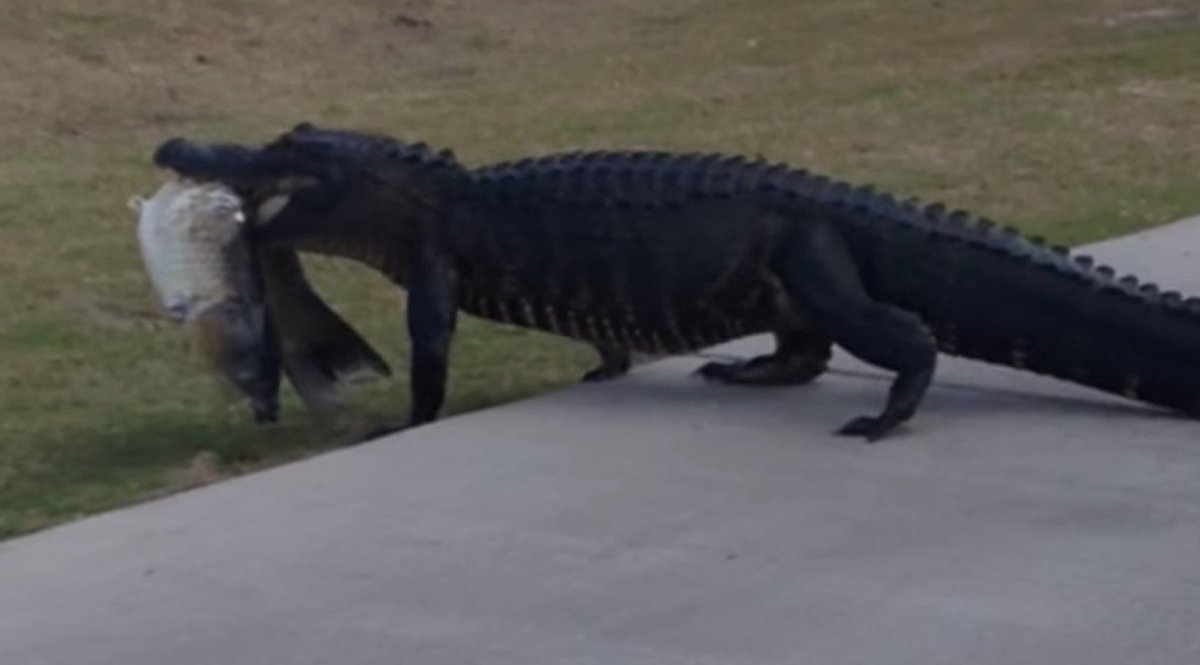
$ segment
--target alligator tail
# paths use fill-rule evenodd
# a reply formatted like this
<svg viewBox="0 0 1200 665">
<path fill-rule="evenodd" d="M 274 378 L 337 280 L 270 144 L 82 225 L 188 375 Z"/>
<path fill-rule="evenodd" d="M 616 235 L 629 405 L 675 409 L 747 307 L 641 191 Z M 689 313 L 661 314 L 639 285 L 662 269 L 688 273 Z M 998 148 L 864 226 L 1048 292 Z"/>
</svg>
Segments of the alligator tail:
<svg viewBox="0 0 1200 665">
<path fill-rule="evenodd" d="M 1132 276 L 1118 277 L 1112 268 L 1095 265 L 1090 257 L 1072 254 L 1064 247 L 1047 247 L 1040 239 L 1024 237 L 1013 228 L 999 228 L 993 223 L 937 204 L 922 208 L 862 189 L 844 189 L 825 198 L 844 222 L 869 289 L 878 298 L 918 313 L 930 328 L 943 352 L 1047 375 L 1191 415 L 1200 417 L 1200 299 L 1163 291 Z"/>
</svg>

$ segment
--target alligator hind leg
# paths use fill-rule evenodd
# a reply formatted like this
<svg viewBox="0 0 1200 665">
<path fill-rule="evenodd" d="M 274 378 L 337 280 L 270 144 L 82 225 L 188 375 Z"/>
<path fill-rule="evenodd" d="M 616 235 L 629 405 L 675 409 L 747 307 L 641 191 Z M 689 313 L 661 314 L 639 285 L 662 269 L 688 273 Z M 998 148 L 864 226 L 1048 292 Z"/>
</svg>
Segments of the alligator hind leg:
<svg viewBox="0 0 1200 665">
<path fill-rule="evenodd" d="M 832 342 L 826 333 L 813 331 L 785 330 L 775 332 L 776 348 L 775 353 L 729 362 L 710 361 L 696 370 L 697 374 L 708 380 L 731 384 L 754 385 L 800 385 L 809 383 L 826 371 L 831 352 Z"/>
<path fill-rule="evenodd" d="M 817 220 L 798 227 L 781 248 L 778 262 L 780 275 L 786 289 L 803 309 L 830 331 L 835 342 L 863 361 L 894 371 L 897 375 L 890 389 L 885 407 L 879 415 L 858 417 L 839 429 L 840 434 L 862 436 L 869 441 L 875 441 L 912 416 L 926 393 L 935 371 L 937 351 L 933 337 L 917 316 L 912 313 L 872 299 L 862 283 L 857 267 L 843 239 L 829 223 Z"/>
<path fill-rule="evenodd" d="M 600 382 L 619 377 L 627 373 L 631 365 L 630 351 L 622 347 L 596 343 L 595 347 L 601 358 L 601 365 L 585 373 L 581 380 L 585 382 Z"/>
</svg>

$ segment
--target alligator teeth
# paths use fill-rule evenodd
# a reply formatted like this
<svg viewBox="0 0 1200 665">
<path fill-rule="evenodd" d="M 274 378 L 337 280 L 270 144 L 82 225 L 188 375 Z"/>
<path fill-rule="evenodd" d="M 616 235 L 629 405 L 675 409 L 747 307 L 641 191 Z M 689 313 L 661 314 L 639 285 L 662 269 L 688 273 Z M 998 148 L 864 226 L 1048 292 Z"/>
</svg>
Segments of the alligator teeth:
<svg viewBox="0 0 1200 665">
<path fill-rule="evenodd" d="M 256 212 L 257 224 L 262 225 L 270 223 L 286 206 L 290 200 L 290 195 L 276 195 L 265 200 L 258 208 Z"/>
</svg>

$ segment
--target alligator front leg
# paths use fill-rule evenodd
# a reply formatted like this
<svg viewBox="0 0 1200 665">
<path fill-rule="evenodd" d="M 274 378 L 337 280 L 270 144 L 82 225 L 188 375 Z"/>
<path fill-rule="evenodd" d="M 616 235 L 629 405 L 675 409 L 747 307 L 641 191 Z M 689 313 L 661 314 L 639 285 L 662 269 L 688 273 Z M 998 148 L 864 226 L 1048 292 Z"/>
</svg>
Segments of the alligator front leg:
<svg viewBox="0 0 1200 665">
<path fill-rule="evenodd" d="M 817 220 L 796 225 L 780 250 L 780 277 L 789 294 L 807 312 L 831 332 L 834 341 L 860 360 L 897 372 L 883 412 L 876 416 L 865 416 L 854 419 L 838 430 L 840 434 L 862 436 L 873 442 L 913 416 L 930 384 L 935 370 L 937 350 L 934 339 L 919 317 L 909 312 L 872 299 L 862 283 L 858 269 L 843 240 L 830 223 Z"/>
<path fill-rule="evenodd" d="M 809 383 L 826 371 L 833 343 L 825 332 L 785 330 L 775 332 L 776 348 L 775 353 L 754 357 L 749 359 L 724 362 L 716 361 L 708 362 L 696 370 L 697 374 L 708 380 L 731 384 L 756 385 L 801 385 Z"/>
<path fill-rule="evenodd" d="M 444 259 L 435 255 L 430 248 L 419 248 L 413 252 L 407 281 L 408 287 L 407 321 L 411 344 L 410 382 L 412 399 L 409 427 L 435 420 L 444 402 L 449 348 L 456 322 L 456 309 L 453 274 Z"/>
<path fill-rule="evenodd" d="M 595 348 L 600 356 L 601 364 L 583 375 L 581 382 L 600 382 L 616 378 L 627 373 L 631 365 L 631 359 L 630 352 L 624 347 L 596 343 Z"/>
</svg>

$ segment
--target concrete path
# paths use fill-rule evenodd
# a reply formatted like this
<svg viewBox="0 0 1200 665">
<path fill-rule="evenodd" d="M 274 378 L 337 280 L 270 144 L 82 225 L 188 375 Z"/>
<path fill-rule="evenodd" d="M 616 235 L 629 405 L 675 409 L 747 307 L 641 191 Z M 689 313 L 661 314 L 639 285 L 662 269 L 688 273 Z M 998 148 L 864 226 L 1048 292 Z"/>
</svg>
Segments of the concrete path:
<svg viewBox="0 0 1200 665">
<path fill-rule="evenodd" d="M 628 378 L 452 419 L 409 433 L 0 544 L 0 663 L 5 665 L 426 664 L 464 665 L 1051 664 L 1200 664 L 1200 425 L 1056 382 L 961 362 L 945 362 L 926 405 L 906 432 L 874 447 L 829 435 L 842 420 L 878 408 L 887 384 L 843 356 L 819 385 L 793 389 L 744 389 L 707 385 L 686 376 L 698 361 L 678 358 L 640 368 Z M 1188 248 L 1200 248 L 1200 220 L 1103 245 L 1095 252 L 1120 266 L 1200 294 L 1200 267 Z M 759 338 L 730 347 L 749 354 L 766 344 Z"/>
</svg>

